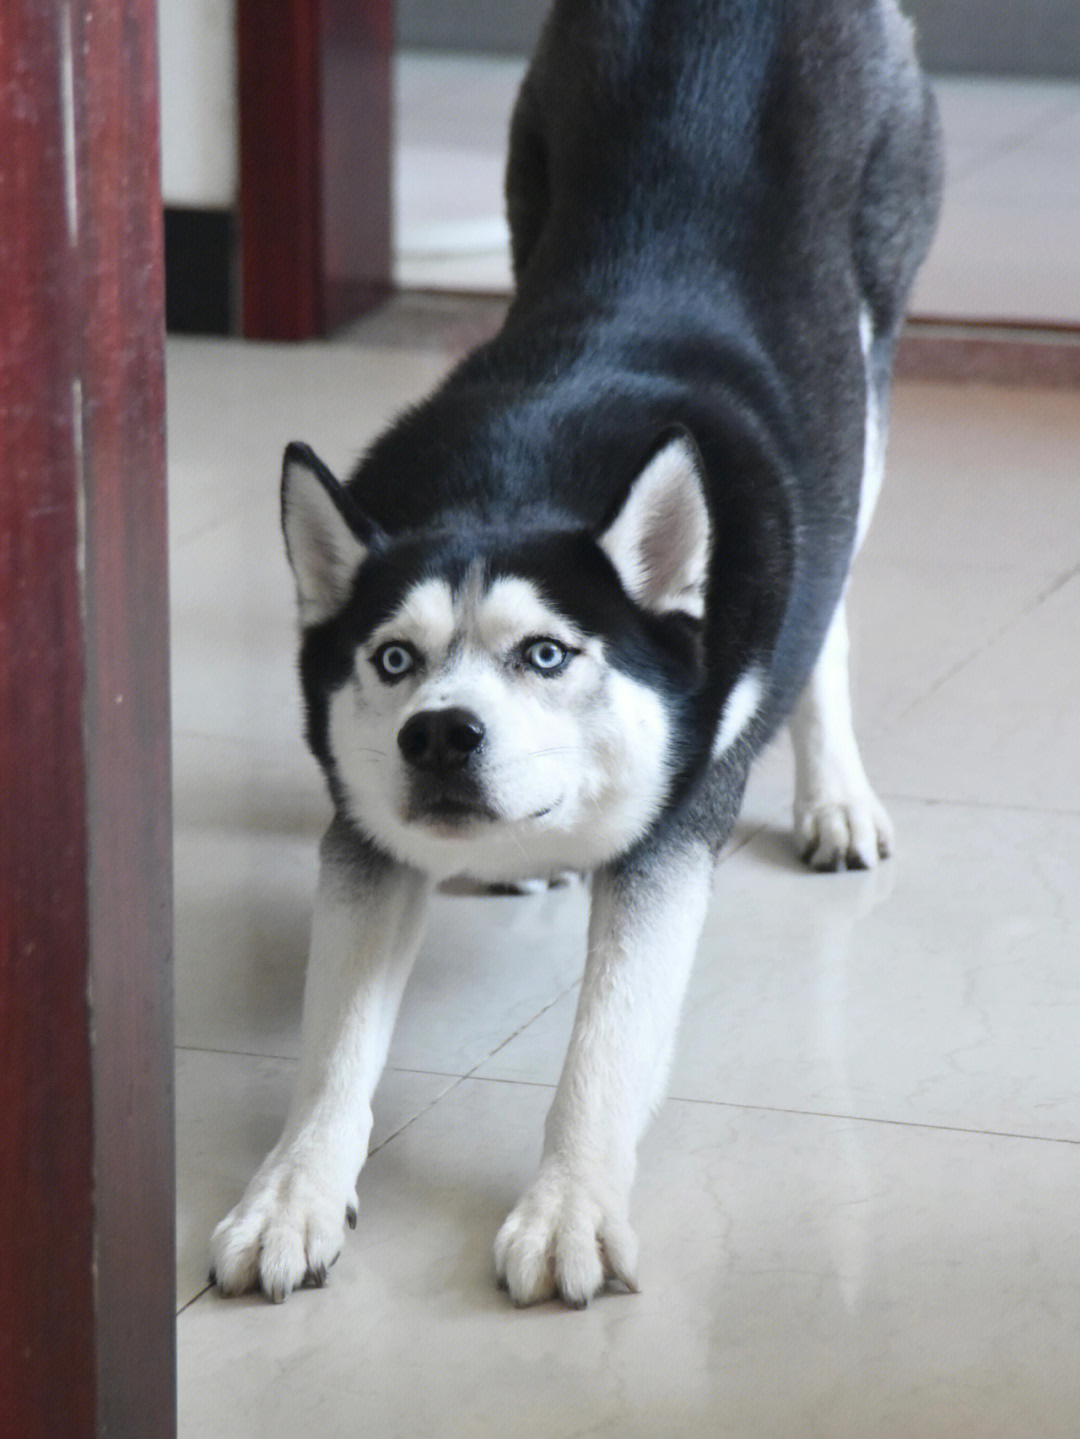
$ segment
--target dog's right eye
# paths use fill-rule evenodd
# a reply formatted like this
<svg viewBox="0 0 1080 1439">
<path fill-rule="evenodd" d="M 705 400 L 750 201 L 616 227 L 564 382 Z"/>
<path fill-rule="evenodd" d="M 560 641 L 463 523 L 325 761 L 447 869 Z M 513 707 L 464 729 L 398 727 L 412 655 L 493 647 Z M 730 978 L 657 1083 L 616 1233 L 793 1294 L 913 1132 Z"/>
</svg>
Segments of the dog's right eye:
<svg viewBox="0 0 1080 1439">
<path fill-rule="evenodd" d="M 411 647 L 399 642 L 388 642 L 379 647 L 371 659 L 381 679 L 390 684 L 408 676 L 418 665 L 419 657 Z"/>
</svg>

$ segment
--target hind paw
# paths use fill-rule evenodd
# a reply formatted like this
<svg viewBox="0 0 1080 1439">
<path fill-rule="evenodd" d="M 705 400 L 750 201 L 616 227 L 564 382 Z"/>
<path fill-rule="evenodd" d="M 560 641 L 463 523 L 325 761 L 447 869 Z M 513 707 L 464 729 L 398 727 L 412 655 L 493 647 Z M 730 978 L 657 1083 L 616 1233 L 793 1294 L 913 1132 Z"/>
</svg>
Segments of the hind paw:
<svg viewBox="0 0 1080 1439">
<path fill-rule="evenodd" d="M 823 798 L 797 803 L 795 809 L 795 836 L 798 853 L 805 863 L 815 871 L 863 870 L 872 868 L 892 853 L 895 834 L 890 818 L 875 794 L 867 787 L 864 791 L 841 798 Z"/>
</svg>

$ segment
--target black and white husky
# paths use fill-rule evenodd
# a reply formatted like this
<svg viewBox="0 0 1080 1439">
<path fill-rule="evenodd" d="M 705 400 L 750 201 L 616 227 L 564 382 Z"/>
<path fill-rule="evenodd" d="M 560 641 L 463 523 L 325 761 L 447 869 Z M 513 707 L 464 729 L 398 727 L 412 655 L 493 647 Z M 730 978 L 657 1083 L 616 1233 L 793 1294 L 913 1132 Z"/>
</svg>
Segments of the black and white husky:
<svg viewBox="0 0 1080 1439">
<path fill-rule="evenodd" d="M 815 869 L 873 866 L 891 847 L 890 822 L 868 784 L 852 732 L 846 664 L 845 583 L 880 488 L 889 375 L 905 300 L 935 224 L 940 174 L 936 115 L 895 0 L 557 0 L 513 114 L 507 186 L 517 291 L 503 329 L 377 442 L 343 486 L 304 445 L 286 450 L 283 525 L 299 596 L 308 741 L 325 774 L 337 814 L 324 840 L 304 1005 L 303 1057 L 284 1133 L 212 1240 L 215 1281 L 227 1294 L 259 1286 L 274 1299 L 324 1277 L 356 1215 L 355 1181 L 368 1149 L 372 1102 L 434 881 L 457 874 L 495 882 L 575 868 L 592 875 L 587 960 L 572 1040 L 547 1123 L 540 1169 L 496 1238 L 496 1272 L 518 1304 L 556 1295 L 582 1306 L 611 1278 L 635 1288 L 636 1242 L 627 1217 L 639 1135 L 660 1099 L 717 854 L 735 820 L 752 758 L 785 720 L 795 741 L 795 841 Z"/>
</svg>

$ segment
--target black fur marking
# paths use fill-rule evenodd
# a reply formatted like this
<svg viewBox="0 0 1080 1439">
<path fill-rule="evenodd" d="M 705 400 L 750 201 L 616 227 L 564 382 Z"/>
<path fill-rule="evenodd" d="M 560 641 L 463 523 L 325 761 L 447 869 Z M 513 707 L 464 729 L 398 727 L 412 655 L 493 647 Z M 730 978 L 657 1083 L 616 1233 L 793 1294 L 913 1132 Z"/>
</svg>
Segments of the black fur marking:
<svg viewBox="0 0 1080 1439">
<path fill-rule="evenodd" d="M 292 441 L 286 447 L 283 459 L 283 480 L 293 466 L 303 467 L 316 478 L 348 526 L 365 547 L 377 549 L 385 540 L 378 528 L 360 510 L 349 493 L 310 446 L 302 442 Z M 285 511 L 287 492 L 284 482 L 281 490 L 282 506 L 282 526 L 287 538 L 286 515 Z"/>
<path fill-rule="evenodd" d="M 889 0 L 556 0 L 514 114 L 506 184 L 517 292 L 501 334 L 462 362 L 431 398 L 402 417 L 371 449 L 335 500 L 376 542 L 342 614 L 304 637 L 301 660 L 311 746 L 336 786 L 326 740 L 327 696 L 347 681 L 356 647 L 419 577 L 441 573 L 456 587 L 480 564 L 487 575 L 524 574 L 588 633 L 602 636 L 611 662 L 661 692 L 675 725 L 680 766 L 668 807 L 651 838 L 684 832 L 717 847 L 731 827 L 752 756 L 789 712 L 815 660 L 847 575 L 858 513 L 867 390 L 858 319 L 864 307 L 874 320 L 874 374 L 884 388 L 907 292 L 932 235 L 941 184 L 935 107 L 914 61 L 909 33 Z M 713 537 L 704 622 L 648 616 L 627 598 L 595 540 L 656 448 L 674 429 L 687 432 L 701 455 Z M 758 721 L 718 766 L 708 759 L 725 696 L 751 662 L 762 666 L 767 688 Z"/>
</svg>

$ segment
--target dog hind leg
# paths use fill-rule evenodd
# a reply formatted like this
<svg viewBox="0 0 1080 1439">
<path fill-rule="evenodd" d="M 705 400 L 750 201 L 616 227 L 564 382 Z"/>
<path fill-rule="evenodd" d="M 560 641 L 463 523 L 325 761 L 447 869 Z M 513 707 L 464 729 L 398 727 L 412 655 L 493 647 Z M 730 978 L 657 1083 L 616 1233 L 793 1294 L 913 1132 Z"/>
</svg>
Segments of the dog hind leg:
<svg viewBox="0 0 1080 1439">
<path fill-rule="evenodd" d="M 796 765 L 794 817 L 796 844 L 801 857 L 815 870 L 868 869 L 890 854 L 893 842 L 893 825 L 867 779 L 854 735 L 848 680 L 848 638 L 845 608 L 842 601 L 833 617 L 822 651 L 790 722 Z"/>
<path fill-rule="evenodd" d="M 892 823 L 867 779 L 854 734 L 848 668 L 848 636 L 845 603 L 843 597 L 834 615 L 818 659 L 790 721 L 796 768 L 794 816 L 796 844 L 801 857 L 814 869 L 871 868 L 890 853 L 893 842 Z M 860 337 L 868 379 L 863 468 L 855 545 L 856 555 L 866 535 L 880 491 L 883 473 L 889 360 L 874 337 L 868 308 L 860 315 Z"/>
</svg>

